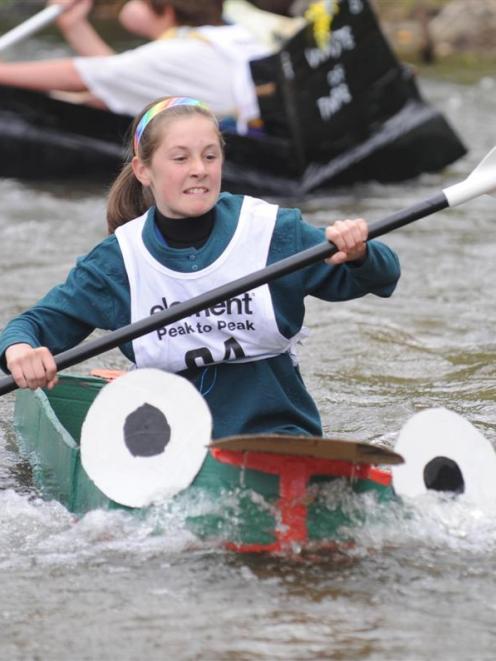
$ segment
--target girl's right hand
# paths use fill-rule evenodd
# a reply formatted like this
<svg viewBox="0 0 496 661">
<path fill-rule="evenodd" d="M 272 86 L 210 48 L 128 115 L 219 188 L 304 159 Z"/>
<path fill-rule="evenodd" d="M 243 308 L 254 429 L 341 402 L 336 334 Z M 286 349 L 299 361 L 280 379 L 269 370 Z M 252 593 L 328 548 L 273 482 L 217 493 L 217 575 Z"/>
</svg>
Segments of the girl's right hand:
<svg viewBox="0 0 496 661">
<path fill-rule="evenodd" d="M 49 349 L 45 347 L 33 348 L 28 344 L 24 343 L 20 343 L 9 346 L 5 354 L 7 366 L 14 380 L 19 388 L 26 388 L 35 389 L 39 387 L 46 387 L 50 389 L 54 387 L 58 380 L 56 364 L 54 358 Z"/>
<path fill-rule="evenodd" d="M 63 33 L 64 32 L 70 31 L 74 26 L 83 21 L 86 21 L 87 17 L 93 6 L 93 0 L 80 0 L 71 8 L 64 12 L 58 17 L 56 23 Z M 55 5 L 69 6 L 74 0 L 49 0 L 47 4 L 50 5 L 57 4 Z"/>
</svg>

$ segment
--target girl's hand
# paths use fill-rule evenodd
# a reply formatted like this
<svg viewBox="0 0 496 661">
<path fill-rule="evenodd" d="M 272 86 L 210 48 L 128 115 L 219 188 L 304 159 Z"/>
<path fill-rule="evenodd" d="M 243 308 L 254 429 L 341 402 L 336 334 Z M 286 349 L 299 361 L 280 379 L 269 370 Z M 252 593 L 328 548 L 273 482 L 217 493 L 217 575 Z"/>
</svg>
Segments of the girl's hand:
<svg viewBox="0 0 496 661">
<path fill-rule="evenodd" d="M 86 21 L 87 17 L 93 6 L 93 0 L 79 0 L 74 6 L 61 14 L 57 19 L 57 24 L 63 33 L 70 31 L 78 24 L 84 21 Z M 56 4 L 56 5 L 69 6 L 73 0 L 49 0 L 47 4 L 49 5 Z"/>
<path fill-rule="evenodd" d="M 7 349 L 5 354 L 7 366 L 13 377 L 17 385 L 21 388 L 28 388 L 35 389 L 39 387 L 47 387 L 50 389 L 54 387 L 58 380 L 57 369 L 53 355 L 46 347 L 42 347 L 34 349 L 28 344 L 22 343 L 12 345 Z"/>
<path fill-rule="evenodd" d="M 325 260 L 328 264 L 339 264 L 350 261 L 359 261 L 366 257 L 366 243 L 368 232 L 367 222 L 361 218 L 353 220 L 349 219 L 337 221 L 326 229 L 326 238 L 337 246 L 338 252 L 331 257 Z"/>
</svg>

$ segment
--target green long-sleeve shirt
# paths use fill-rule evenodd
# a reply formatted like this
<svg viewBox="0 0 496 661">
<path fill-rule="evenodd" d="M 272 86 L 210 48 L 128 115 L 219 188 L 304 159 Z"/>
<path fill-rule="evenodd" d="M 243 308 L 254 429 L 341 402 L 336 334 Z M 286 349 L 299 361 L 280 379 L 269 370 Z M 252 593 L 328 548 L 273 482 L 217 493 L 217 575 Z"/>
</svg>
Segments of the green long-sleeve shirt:
<svg viewBox="0 0 496 661">
<path fill-rule="evenodd" d="M 130 295 L 129 284 L 120 248 L 116 236 L 110 236 L 77 262 L 64 283 L 54 288 L 33 307 L 11 321 L 0 336 L 1 365 L 5 369 L 5 351 L 11 344 L 25 342 L 34 347 L 47 346 L 55 355 L 81 342 L 96 328 L 114 330 L 130 323 Z M 222 363 L 185 374 L 205 396 L 212 412 L 214 423 L 213 438 L 243 433 L 274 432 L 296 434 L 321 434 L 320 418 L 316 407 L 289 355 L 283 354 L 274 358 L 246 363 Z M 269 286 L 279 331 L 288 338 L 295 335 L 303 324 L 305 296 L 310 295 L 328 301 L 342 301 L 360 297 L 370 292 L 385 298 L 392 294 L 400 274 L 399 262 L 393 251 L 379 241 L 369 241 L 366 260 L 358 266 L 351 264 L 330 266 L 322 262 L 297 271 L 273 282 Z M 218 258 L 232 237 L 236 228 L 243 197 L 222 193 L 216 206 L 214 227 L 209 241 L 201 248 L 175 249 L 168 247 L 155 226 L 153 208 L 149 213 L 143 232 L 144 243 L 152 255 L 168 268 L 182 272 L 206 268 Z M 322 242 L 324 238 L 324 230 L 305 223 L 297 209 L 280 209 L 271 242 L 267 263 L 273 263 Z M 134 363 L 133 343 L 127 343 L 120 347 L 127 358 Z"/>
</svg>

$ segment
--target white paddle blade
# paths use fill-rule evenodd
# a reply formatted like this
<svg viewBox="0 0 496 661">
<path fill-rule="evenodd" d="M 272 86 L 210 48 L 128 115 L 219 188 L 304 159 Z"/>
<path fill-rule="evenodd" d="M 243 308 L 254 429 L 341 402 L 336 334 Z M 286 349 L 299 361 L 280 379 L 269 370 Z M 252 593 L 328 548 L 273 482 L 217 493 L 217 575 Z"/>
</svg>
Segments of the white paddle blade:
<svg viewBox="0 0 496 661">
<path fill-rule="evenodd" d="M 211 436 L 212 418 L 206 402 L 190 382 L 179 376 L 156 369 L 138 369 L 118 378 L 103 387 L 90 408 L 82 426 L 81 441 L 81 459 L 83 467 L 92 481 L 111 500 L 130 507 L 143 507 L 159 499 L 170 498 L 190 486 L 203 463 Z"/>
<path fill-rule="evenodd" d="M 449 187 L 443 190 L 450 207 L 456 206 L 484 194 L 488 194 L 494 196 L 496 192 L 496 147 L 494 147 L 483 159 L 465 180 Z"/>
<path fill-rule="evenodd" d="M 55 21 L 58 16 L 62 14 L 65 10 L 64 6 L 60 5 L 51 5 L 46 7 L 35 15 L 25 21 L 0 37 L 0 52 L 16 44 Z"/>
<path fill-rule="evenodd" d="M 415 497 L 432 490 L 456 493 L 470 501 L 479 504 L 496 503 L 496 453 L 490 442 L 469 422 L 461 416 L 444 408 L 431 408 L 414 415 L 402 428 L 394 449 L 403 455 L 405 464 L 392 467 L 393 487 L 400 496 Z"/>
</svg>

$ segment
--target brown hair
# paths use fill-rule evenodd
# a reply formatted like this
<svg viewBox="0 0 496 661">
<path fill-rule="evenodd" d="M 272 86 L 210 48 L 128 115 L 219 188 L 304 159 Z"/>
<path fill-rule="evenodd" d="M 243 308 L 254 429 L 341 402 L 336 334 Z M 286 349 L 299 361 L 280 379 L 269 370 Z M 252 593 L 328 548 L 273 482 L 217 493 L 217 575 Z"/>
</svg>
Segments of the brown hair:
<svg viewBox="0 0 496 661">
<path fill-rule="evenodd" d="M 175 119 L 187 117 L 197 114 L 205 117 L 211 120 L 217 131 L 221 150 L 224 146 L 224 141 L 220 131 L 217 119 L 213 113 L 203 105 L 179 105 L 170 107 L 154 116 L 149 122 L 141 135 L 136 154 L 134 150 L 134 138 L 137 126 L 146 112 L 156 104 L 170 97 L 162 97 L 147 105 L 139 115 L 134 119 L 129 132 L 129 141 L 128 158 L 120 173 L 112 185 L 107 200 L 107 224 L 110 235 L 121 225 L 141 215 L 154 204 L 153 194 L 149 188 L 142 185 L 134 174 L 131 163 L 133 156 L 138 156 L 143 163 L 150 166 L 154 153 L 162 141 L 165 127 Z"/>
<path fill-rule="evenodd" d="M 157 15 L 162 15 L 167 5 L 172 6 L 174 9 L 178 25 L 192 26 L 196 27 L 204 25 L 219 25 L 223 24 L 222 14 L 223 8 L 223 0 L 148 0 L 149 4 Z"/>
</svg>

